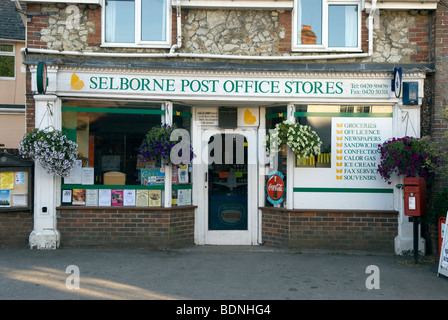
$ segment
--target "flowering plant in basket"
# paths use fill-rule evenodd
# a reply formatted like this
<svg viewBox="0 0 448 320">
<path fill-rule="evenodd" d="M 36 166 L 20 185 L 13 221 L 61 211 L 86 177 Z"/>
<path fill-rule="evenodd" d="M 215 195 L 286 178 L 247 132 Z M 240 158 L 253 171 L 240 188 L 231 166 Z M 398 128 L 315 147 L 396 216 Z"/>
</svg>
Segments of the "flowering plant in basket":
<svg viewBox="0 0 448 320">
<path fill-rule="evenodd" d="M 276 124 L 274 132 L 266 136 L 267 153 L 269 153 L 274 139 L 277 139 L 278 146 L 279 150 L 283 145 L 287 145 L 295 153 L 297 158 L 308 158 L 320 154 L 320 150 L 322 142 L 316 132 L 312 130 L 310 126 L 303 125 L 286 120 L 277 124 Z"/>
<path fill-rule="evenodd" d="M 154 127 L 148 131 L 139 148 L 140 155 L 146 160 L 153 161 L 157 161 L 161 159 L 162 164 L 168 165 L 173 162 L 177 162 L 174 164 L 184 163 L 182 164 L 190 163 L 195 156 L 191 147 L 188 131 L 182 129 L 176 130 L 177 129 L 175 125 L 172 126 L 164 124 L 159 127 Z M 182 150 L 183 153 L 186 149 L 188 154 L 182 154 L 180 157 L 178 152 Z M 177 161 L 172 161 L 172 152 L 176 159 Z"/>
<path fill-rule="evenodd" d="M 429 137 L 416 138 L 407 136 L 402 138 L 394 138 L 377 146 L 380 153 L 380 163 L 377 170 L 384 180 L 390 184 L 392 175 L 395 173 L 399 176 L 424 178 L 427 182 L 433 179 L 439 169 L 442 162 L 440 152 L 436 144 L 430 141 Z"/>
<path fill-rule="evenodd" d="M 28 157 L 39 162 L 44 169 L 48 172 L 58 176 L 65 177 L 69 175 L 77 155 L 77 144 L 66 137 L 61 131 L 51 128 L 40 129 L 36 128 L 26 133 L 23 137 L 19 145 L 19 153 L 24 157 Z"/>
</svg>

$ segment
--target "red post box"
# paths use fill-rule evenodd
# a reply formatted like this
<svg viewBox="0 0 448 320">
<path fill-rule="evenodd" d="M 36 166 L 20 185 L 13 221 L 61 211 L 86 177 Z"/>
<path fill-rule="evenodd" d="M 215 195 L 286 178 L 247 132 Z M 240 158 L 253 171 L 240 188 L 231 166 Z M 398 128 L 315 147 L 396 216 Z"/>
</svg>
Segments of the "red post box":
<svg viewBox="0 0 448 320">
<path fill-rule="evenodd" d="M 404 178 L 404 214 L 408 216 L 423 216 L 426 212 L 426 181 L 422 178 Z"/>
</svg>

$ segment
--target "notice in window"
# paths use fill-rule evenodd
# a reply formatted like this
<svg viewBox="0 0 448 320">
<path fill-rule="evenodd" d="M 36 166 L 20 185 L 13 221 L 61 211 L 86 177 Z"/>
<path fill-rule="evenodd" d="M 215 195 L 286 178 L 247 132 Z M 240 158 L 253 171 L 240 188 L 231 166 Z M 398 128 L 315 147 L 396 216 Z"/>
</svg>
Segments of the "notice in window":
<svg viewBox="0 0 448 320">
<path fill-rule="evenodd" d="M 74 164 L 70 173 L 70 175 L 64 178 L 64 183 L 67 184 L 81 184 L 82 180 L 82 160 L 75 160 Z"/>
<path fill-rule="evenodd" d="M 377 169 L 380 159 L 378 145 L 391 137 L 392 123 L 391 118 L 345 118 L 341 117 L 332 119 L 332 162 L 336 181 L 360 182 L 364 183 L 369 182 L 382 181 Z"/>
<path fill-rule="evenodd" d="M 198 111 L 196 114 L 196 120 L 199 121 L 200 125 L 211 125 L 213 126 L 218 125 L 218 111 Z"/>
</svg>

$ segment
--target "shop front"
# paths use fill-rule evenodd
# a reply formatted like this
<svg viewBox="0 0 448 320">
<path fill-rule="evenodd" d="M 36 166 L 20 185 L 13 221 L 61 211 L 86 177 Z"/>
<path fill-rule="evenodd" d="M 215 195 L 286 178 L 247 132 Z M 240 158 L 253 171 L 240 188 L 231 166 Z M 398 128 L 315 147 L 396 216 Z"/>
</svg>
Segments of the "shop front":
<svg viewBox="0 0 448 320">
<path fill-rule="evenodd" d="M 77 165 L 70 176 L 61 180 L 47 177 L 36 168 L 35 230 L 30 238 L 32 247 L 45 247 L 45 239 L 54 239 L 54 245 L 114 245 L 123 244 L 153 247 L 193 245 L 269 245 L 289 247 L 324 247 L 330 242 L 341 248 L 390 250 L 408 241 L 407 224 L 401 217 L 400 191 L 384 182 L 376 170 L 379 162 L 378 145 L 389 138 L 408 135 L 419 136 L 421 93 L 415 105 L 404 105 L 392 89 L 393 72 L 270 72 L 161 70 L 48 66 L 48 87 L 45 94 L 35 95 L 35 127 L 53 126 L 63 130 L 69 138 L 77 142 L 79 155 Z M 195 156 L 191 163 L 165 165 L 162 161 L 146 161 L 139 152 L 142 140 L 150 129 L 164 124 L 174 125 L 185 132 Z M 287 147 L 269 155 L 266 151 L 266 137 L 277 124 L 285 120 L 311 126 L 323 142 L 318 156 L 298 159 Z M 404 73 L 404 81 L 416 83 L 419 89 L 423 88 L 424 72 Z M 32 67 L 32 90 L 36 91 L 37 69 Z M 54 191 L 55 197 L 48 200 L 48 191 Z"/>
</svg>

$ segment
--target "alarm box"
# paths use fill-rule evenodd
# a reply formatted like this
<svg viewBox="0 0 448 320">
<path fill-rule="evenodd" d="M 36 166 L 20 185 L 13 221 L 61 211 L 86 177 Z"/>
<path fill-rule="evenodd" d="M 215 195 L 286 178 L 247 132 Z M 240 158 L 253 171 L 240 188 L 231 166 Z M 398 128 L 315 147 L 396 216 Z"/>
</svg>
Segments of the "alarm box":
<svg viewBox="0 0 448 320">
<path fill-rule="evenodd" d="M 403 105 L 418 105 L 418 82 L 403 82 Z"/>
</svg>

